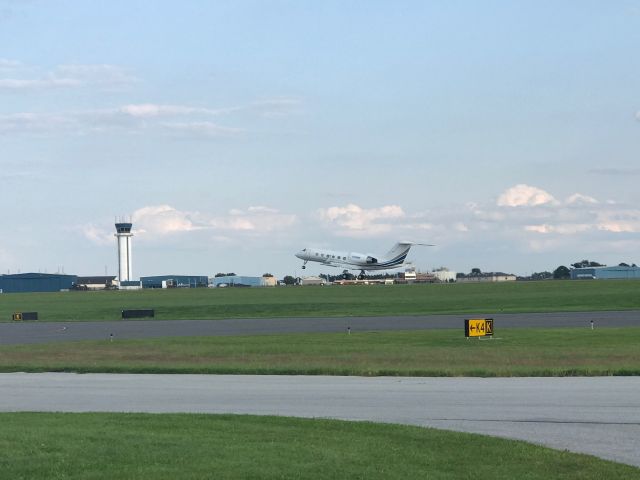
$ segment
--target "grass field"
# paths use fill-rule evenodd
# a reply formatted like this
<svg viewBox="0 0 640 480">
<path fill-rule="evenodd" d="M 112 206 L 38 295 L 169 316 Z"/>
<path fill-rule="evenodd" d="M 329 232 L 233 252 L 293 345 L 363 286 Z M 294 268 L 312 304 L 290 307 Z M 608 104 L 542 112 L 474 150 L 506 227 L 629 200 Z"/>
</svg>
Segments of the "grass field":
<svg viewBox="0 0 640 480">
<path fill-rule="evenodd" d="M 333 316 L 418 315 L 433 313 L 524 312 L 614 310 L 640 309 L 640 281 L 582 281 L 510 282 L 491 284 L 433 284 L 421 285 L 301 287 L 145 290 L 141 291 L 62 292 L 54 293 L 0 294 L 0 320 L 10 321 L 12 313 L 18 311 L 37 311 L 41 321 L 68 320 L 119 320 L 121 310 L 132 308 L 155 308 L 157 319 L 204 319 L 266 317 Z"/>
<path fill-rule="evenodd" d="M 7 346 L 0 348 L 0 371 L 54 371 L 152 373 L 297 374 L 440 376 L 559 376 L 592 375 L 640 375 L 640 327 L 595 329 L 498 329 L 494 340 L 465 340 L 462 330 L 441 330 L 340 334 L 301 334 L 225 337 L 185 337 L 142 340 L 90 341 L 33 345 Z"/>
<path fill-rule="evenodd" d="M 0 470 L 2 477 L 13 480 L 60 479 L 202 479 L 206 478 L 247 479 L 255 478 L 268 479 L 298 478 L 321 479 L 515 479 L 640 479 L 640 469 L 598 459 L 594 457 L 553 450 L 525 443 L 477 435 L 403 426 L 341 421 L 222 415 L 78 414 L 0 413 Z"/>
</svg>

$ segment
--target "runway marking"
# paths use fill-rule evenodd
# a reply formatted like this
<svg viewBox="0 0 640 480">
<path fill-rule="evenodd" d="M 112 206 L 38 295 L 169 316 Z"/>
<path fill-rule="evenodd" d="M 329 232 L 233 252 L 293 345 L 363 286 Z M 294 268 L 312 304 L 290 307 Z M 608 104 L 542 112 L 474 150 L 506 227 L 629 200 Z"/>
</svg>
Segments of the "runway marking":
<svg viewBox="0 0 640 480">
<path fill-rule="evenodd" d="M 521 419 L 523 420 L 515 419 L 511 420 L 491 419 L 478 419 L 456 418 L 431 418 L 425 420 L 430 421 L 457 421 L 470 422 L 503 423 L 531 423 L 554 424 L 576 424 L 599 425 L 623 425 L 640 426 L 640 422 L 615 422 L 593 421 L 575 421 L 553 420 L 531 420 Z"/>
</svg>

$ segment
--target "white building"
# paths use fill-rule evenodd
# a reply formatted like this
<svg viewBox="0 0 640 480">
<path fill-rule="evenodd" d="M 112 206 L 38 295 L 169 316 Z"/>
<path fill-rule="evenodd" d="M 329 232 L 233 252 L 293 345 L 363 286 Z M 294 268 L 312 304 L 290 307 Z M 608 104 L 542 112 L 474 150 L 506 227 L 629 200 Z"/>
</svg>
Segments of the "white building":
<svg viewBox="0 0 640 480">
<path fill-rule="evenodd" d="M 300 281 L 300 285 L 304 286 L 317 285 L 324 285 L 326 284 L 326 280 L 320 277 L 314 276 L 309 276 L 307 277 L 303 277 Z"/>
<path fill-rule="evenodd" d="M 450 282 L 455 282 L 457 273 L 453 271 L 451 271 L 444 267 L 440 267 L 442 268 L 435 269 L 432 273 L 439 282 L 447 283 Z"/>
</svg>

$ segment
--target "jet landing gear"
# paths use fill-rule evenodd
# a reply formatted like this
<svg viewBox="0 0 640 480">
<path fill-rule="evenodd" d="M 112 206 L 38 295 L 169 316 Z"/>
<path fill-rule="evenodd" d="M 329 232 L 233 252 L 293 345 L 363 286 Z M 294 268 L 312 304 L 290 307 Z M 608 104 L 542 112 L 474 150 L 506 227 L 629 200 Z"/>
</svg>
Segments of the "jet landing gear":
<svg viewBox="0 0 640 480">
<path fill-rule="evenodd" d="M 357 278 L 359 279 L 357 280 L 363 280 L 365 277 L 365 270 L 361 270 L 361 271 Z"/>
<path fill-rule="evenodd" d="M 301 268 L 304 270 L 305 268 L 306 270 L 306 265 L 307 261 L 305 260 Z"/>
</svg>

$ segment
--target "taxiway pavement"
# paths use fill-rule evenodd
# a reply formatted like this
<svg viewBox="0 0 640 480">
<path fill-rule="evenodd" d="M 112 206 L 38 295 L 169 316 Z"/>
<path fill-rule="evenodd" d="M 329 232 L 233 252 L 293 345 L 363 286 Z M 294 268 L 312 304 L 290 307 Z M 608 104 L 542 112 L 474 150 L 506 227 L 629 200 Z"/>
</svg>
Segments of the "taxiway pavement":
<svg viewBox="0 0 640 480">
<path fill-rule="evenodd" d="M 327 333 L 344 332 L 349 326 L 353 332 L 364 331 L 412 330 L 427 329 L 463 328 L 465 318 L 494 318 L 496 328 L 520 328 L 589 327 L 593 320 L 595 328 L 640 326 L 640 311 L 604 311 L 596 312 L 522 313 L 514 314 L 494 313 L 455 315 L 396 316 L 366 317 L 280 318 L 205 320 L 144 320 L 49 322 L 22 322 L 0 323 L 0 345 L 107 339 L 113 334 L 114 338 L 129 339 L 156 338 L 178 336 L 194 336 L 253 335 L 297 333 Z"/>
<path fill-rule="evenodd" d="M 507 378 L 428 378 L 305 376 L 83 374 L 53 373 L 30 374 L 0 374 L 0 411 L 121 412 L 184 412 L 274 415 L 384 422 L 434 427 L 524 440 L 554 448 L 589 454 L 640 467 L 640 377 Z"/>
</svg>

